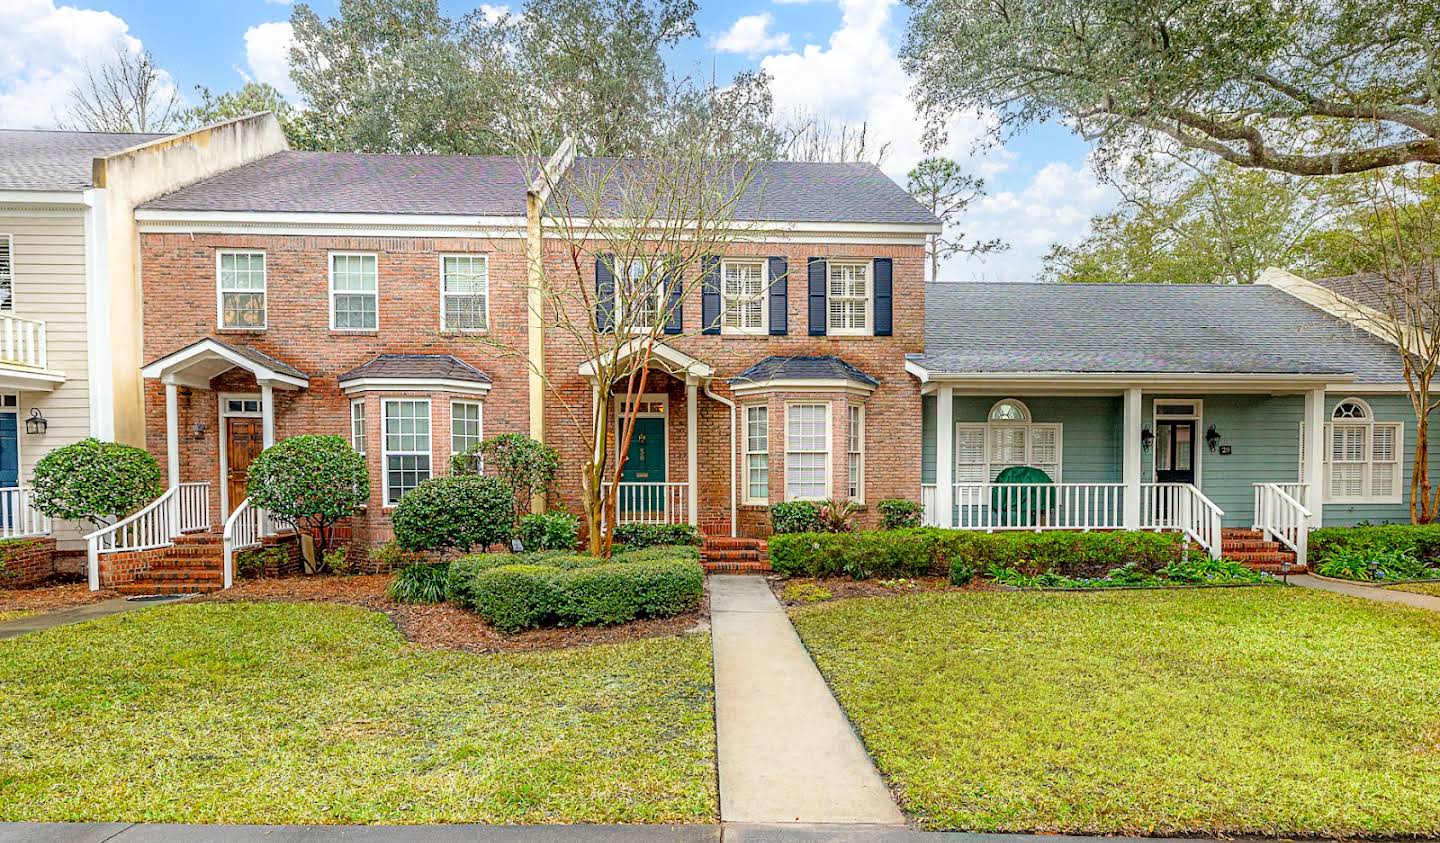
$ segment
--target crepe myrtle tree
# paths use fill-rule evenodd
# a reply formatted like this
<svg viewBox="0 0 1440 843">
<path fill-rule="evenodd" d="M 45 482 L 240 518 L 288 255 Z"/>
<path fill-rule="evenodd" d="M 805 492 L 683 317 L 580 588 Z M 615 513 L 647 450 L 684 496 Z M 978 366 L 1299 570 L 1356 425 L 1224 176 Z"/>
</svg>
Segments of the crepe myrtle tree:
<svg viewBox="0 0 1440 843">
<path fill-rule="evenodd" d="M 736 217 L 736 206 L 758 171 L 752 148 L 733 137 L 734 127 L 724 123 L 696 124 L 677 108 L 672 119 L 646 126 L 646 146 L 641 158 L 568 160 L 566 145 L 553 154 L 539 142 L 527 153 L 534 160 L 548 162 L 535 173 L 530 196 L 532 227 L 543 226 L 547 240 L 559 245 L 560 260 L 530 254 L 525 285 L 530 318 L 549 334 L 562 336 L 593 364 L 590 395 L 566 388 L 574 374 L 547 372 L 527 351 L 488 337 L 476 340 L 494 353 L 523 361 L 565 419 L 566 434 L 584 449 L 580 481 L 590 554 L 609 557 L 622 472 L 643 395 L 656 383 L 657 350 L 675 346 L 700 331 L 705 318 L 718 330 L 721 314 L 686 314 L 683 303 L 704 287 L 719 287 L 719 256 L 754 236 Z M 763 307 L 765 290 L 755 295 Z"/>
<path fill-rule="evenodd" d="M 1156 3 L 1151 0 L 908 0 L 913 9 L 902 57 L 916 81 L 915 96 L 927 118 L 931 142 L 941 140 L 958 115 L 990 114 L 995 139 L 1058 117 L 1101 146 L 1100 162 L 1128 152 L 1136 140 L 1163 138 L 1240 166 L 1306 176 L 1352 173 L 1420 162 L 1440 163 L 1440 20 L 1433 3 L 1397 3 L 1392 0 L 1222 0 Z"/>
<path fill-rule="evenodd" d="M 34 507 L 51 518 L 88 522 L 99 528 L 137 510 L 157 497 L 162 491 L 161 475 L 158 463 L 148 451 L 134 446 L 88 438 L 50 451 L 37 463 L 31 482 Z"/>
<path fill-rule="evenodd" d="M 316 537 L 322 551 L 330 547 L 334 524 L 352 514 L 369 497 L 369 480 L 364 458 L 342 437 L 330 435 L 302 435 L 283 440 L 262 451 L 249 465 L 246 492 L 252 505 L 264 509 L 299 532 L 308 532 Z"/>
</svg>

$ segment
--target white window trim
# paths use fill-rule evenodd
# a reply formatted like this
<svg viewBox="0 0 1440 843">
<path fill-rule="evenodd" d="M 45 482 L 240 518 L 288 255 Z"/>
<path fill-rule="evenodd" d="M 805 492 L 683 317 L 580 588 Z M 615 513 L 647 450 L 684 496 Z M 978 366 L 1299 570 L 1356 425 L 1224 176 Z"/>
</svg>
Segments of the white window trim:
<svg viewBox="0 0 1440 843">
<path fill-rule="evenodd" d="M 0 312 L 16 313 L 16 261 L 14 235 L 9 233 L 0 233 L 0 240 L 4 241 L 9 259 L 9 278 L 10 296 L 8 300 L 0 304 Z"/>
<path fill-rule="evenodd" d="M 866 450 L 865 446 L 866 432 L 866 409 L 864 405 L 850 404 L 847 410 L 847 443 L 850 447 L 847 451 L 847 474 L 850 466 L 849 461 L 851 456 L 858 456 L 859 467 L 858 480 L 851 474 L 848 481 L 854 485 L 856 492 L 849 498 L 861 504 L 865 501 L 865 472 Z M 858 444 L 850 440 L 850 423 L 849 414 L 858 411 L 859 416 L 859 440 Z"/>
<path fill-rule="evenodd" d="M 743 456 L 744 462 L 743 466 L 744 490 L 743 503 L 747 505 L 769 505 L 769 482 L 771 466 L 769 464 L 769 448 L 771 435 L 768 404 L 763 403 L 743 405 L 742 417 L 744 443 Z M 763 453 L 766 457 L 766 472 L 767 480 L 765 497 L 757 498 L 751 496 L 750 458 Z M 750 450 L 749 413 L 752 409 L 762 410 L 765 418 L 766 434 L 766 448 L 764 452 Z"/>
<path fill-rule="evenodd" d="M 224 331 L 263 331 L 268 329 L 269 298 L 268 293 L 268 254 L 262 249 L 217 249 L 215 254 L 216 318 L 217 329 Z M 223 287 L 221 267 L 222 260 L 224 255 L 259 255 L 262 259 L 261 273 L 262 287 L 259 291 L 264 300 L 264 318 L 259 326 L 227 326 L 224 322 L 224 296 L 227 291 Z M 228 292 L 256 292 L 255 290 L 233 290 Z"/>
<path fill-rule="evenodd" d="M 1018 399 L 1009 398 L 1005 398 L 995 402 L 987 412 L 986 418 L 987 422 L 1000 423 L 1029 423 L 1033 421 L 1033 417 L 1027 404 Z M 1023 419 L 1018 422 L 1007 420 L 1003 421 L 995 420 L 994 417 L 995 411 L 1001 406 L 1007 404 L 1017 406 L 1023 414 Z"/>
<path fill-rule="evenodd" d="M 384 509 L 393 509 L 399 502 L 390 502 L 388 498 L 389 490 L 389 456 L 413 456 L 426 455 L 430 460 L 430 477 L 435 477 L 434 450 L 434 422 L 432 401 L 427 398 L 386 398 L 381 401 L 380 424 L 382 481 L 381 494 Z M 388 446 L 388 437 L 386 425 L 388 420 L 387 406 L 395 403 L 420 403 L 426 406 L 429 420 L 427 440 L 430 448 L 426 451 L 391 451 Z"/>
<path fill-rule="evenodd" d="M 615 286 L 613 297 L 613 325 L 624 325 L 626 297 L 621 293 L 625 288 L 617 259 L 616 266 L 611 267 L 612 278 Z M 662 268 L 657 278 L 655 288 L 656 312 L 662 319 L 667 316 L 666 310 L 668 291 L 664 282 L 665 275 Z M 661 261 L 658 257 L 634 258 L 625 264 L 624 282 L 629 282 L 629 267 L 631 263 L 642 262 L 647 266 L 645 275 L 652 275 L 655 271 L 654 265 Z M 625 332 L 630 334 L 645 335 L 664 328 L 664 322 L 654 325 L 633 325 L 625 326 Z"/>
<path fill-rule="evenodd" d="M 874 291 L 873 260 L 840 258 L 828 260 L 826 266 L 826 335 L 839 337 L 854 336 L 872 336 L 874 324 Z M 865 324 L 863 328 L 836 328 L 831 323 L 830 303 L 831 299 L 831 274 L 835 266 L 863 266 L 865 275 L 865 291 L 863 296 L 865 304 Z"/>
<path fill-rule="evenodd" d="M 378 252 L 331 251 L 327 253 L 329 325 L 331 331 L 366 334 L 379 331 L 380 323 L 379 290 L 379 267 Z M 371 257 L 375 259 L 376 273 L 376 288 L 372 294 L 375 298 L 376 325 L 372 328 L 340 328 L 335 325 L 335 304 L 337 292 L 335 288 L 335 257 Z M 359 295 L 351 290 L 346 292 L 351 295 Z"/>
<path fill-rule="evenodd" d="M 491 294 L 489 258 L 489 254 L 473 253 L 442 253 L 438 258 L 440 309 L 440 330 L 445 333 L 482 334 L 488 333 L 491 322 Z M 446 301 L 448 297 L 445 284 L 446 278 L 445 262 L 447 258 L 479 258 L 484 262 L 486 280 L 484 296 L 485 300 L 484 328 L 447 328 L 446 323 L 447 312 Z"/>
<path fill-rule="evenodd" d="M 769 296 L 771 284 L 768 258 L 751 259 L 734 258 L 722 260 L 719 268 L 720 276 L 721 308 L 721 334 L 732 336 L 760 336 L 769 334 Z M 761 317 L 760 326 L 755 328 L 733 327 L 726 325 L 726 315 L 730 308 L 731 298 L 726 292 L 725 272 L 727 264 L 751 264 L 758 263 L 761 267 L 761 290 L 759 294 Z"/>
<path fill-rule="evenodd" d="M 456 438 L 455 407 L 460 406 L 474 406 L 477 411 L 477 423 L 479 427 L 476 436 L 475 445 L 484 440 L 484 403 L 479 401 L 463 400 L 452 400 L 450 411 L 450 444 L 452 457 L 463 450 L 456 450 L 455 443 Z"/>
<path fill-rule="evenodd" d="M 1338 402 L 1327 416 L 1322 438 L 1323 492 L 1325 504 L 1400 504 L 1404 502 L 1405 484 L 1405 425 L 1403 421 L 1391 422 L 1378 421 L 1370 404 L 1362 399 L 1347 397 Z M 1395 430 L 1395 466 L 1391 495 L 1366 494 L 1357 496 L 1340 496 L 1332 493 L 1332 473 L 1333 435 L 1336 427 L 1357 427 L 1366 429 L 1365 443 L 1366 455 L 1365 461 L 1347 464 L 1362 465 L 1362 488 L 1372 491 L 1375 429 L 1383 427 Z M 1334 412 L 1347 403 L 1361 407 L 1365 413 L 1364 419 L 1335 419 Z M 1304 440 L 1304 423 L 1300 426 L 1302 447 Z"/>
<path fill-rule="evenodd" d="M 784 497 L 786 501 L 823 501 L 833 495 L 833 461 L 834 457 L 832 408 L 829 402 L 798 401 L 786 403 L 783 452 L 785 456 L 784 476 Z M 789 474 L 790 466 L 790 454 L 795 453 L 816 453 L 807 451 L 803 452 L 792 452 L 789 447 L 789 422 L 791 410 L 798 406 L 823 406 L 825 411 L 825 480 L 824 484 L 827 494 L 817 497 L 791 497 L 790 492 Z"/>
<path fill-rule="evenodd" d="M 353 449 L 362 456 L 366 455 L 368 435 L 368 412 L 366 408 L 364 399 L 355 399 L 350 402 L 350 440 Z M 359 420 L 361 423 L 359 436 L 356 435 L 356 411 L 358 407 L 361 416 Z"/>
</svg>

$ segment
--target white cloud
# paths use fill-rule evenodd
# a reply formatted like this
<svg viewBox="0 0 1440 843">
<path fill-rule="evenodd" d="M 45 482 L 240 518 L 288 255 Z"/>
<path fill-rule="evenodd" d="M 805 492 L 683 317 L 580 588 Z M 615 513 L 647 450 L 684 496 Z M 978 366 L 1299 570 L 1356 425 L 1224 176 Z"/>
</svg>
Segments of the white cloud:
<svg viewBox="0 0 1440 843">
<path fill-rule="evenodd" d="M 135 53 L 142 49 L 141 41 L 128 34 L 127 22 L 112 13 L 66 6 L 57 7 L 53 0 L 8 0 L 0 5 L 0 30 L 8 34 L 0 43 L 0 126 L 15 128 L 51 127 L 68 108 L 71 88 L 83 79 L 87 64 L 97 66 L 112 56 L 117 46 Z"/>
<path fill-rule="evenodd" d="M 500 20 L 503 17 L 511 13 L 511 9 L 508 5 L 494 4 L 480 4 L 479 9 L 483 18 L 486 23 L 493 24 Z"/>
<path fill-rule="evenodd" d="M 294 41 L 293 29 L 288 21 L 263 23 L 249 28 L 244 34 L 246 62 L 249 70 L 247 77 L 270 85 L 292 100 L 298 94 L 290 78 L 290 49 Z"/>
<path fill-rule="evenodd" d="M 744 16 L 737 19 L 727 31 L 714 40 L 714 46 L 719 52 L 758 56 L 765 53 L 788 49 L 791 40 L 788 33 L 772 33 L 770 30 L 775 21 L 773 15 L 767 12 Z"/>
</svg>

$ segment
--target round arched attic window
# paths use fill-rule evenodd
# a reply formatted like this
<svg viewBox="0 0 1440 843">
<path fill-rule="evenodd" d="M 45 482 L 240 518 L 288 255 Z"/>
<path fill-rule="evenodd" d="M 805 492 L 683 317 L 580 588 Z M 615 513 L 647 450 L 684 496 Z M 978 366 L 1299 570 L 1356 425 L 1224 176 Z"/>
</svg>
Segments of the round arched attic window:
<svg viewBox="0 0 1440 843">
<path fill-rule="evenodd" d="M 1020 401 L 1013 399 L 1005 399 L 992 406 L 989 416 L 989 421 L 1002 422 L 1030 422 L 1030 413 L 1027 407 Z"/>
<path fill-rule="evenodd" d="M 1332 420 L 1368 420 L 1372 418 L 1372 414 L 1368 405 L 1358 399 L 1346 399 L 1336 406 L 1332 414 Z"/>
</svg>

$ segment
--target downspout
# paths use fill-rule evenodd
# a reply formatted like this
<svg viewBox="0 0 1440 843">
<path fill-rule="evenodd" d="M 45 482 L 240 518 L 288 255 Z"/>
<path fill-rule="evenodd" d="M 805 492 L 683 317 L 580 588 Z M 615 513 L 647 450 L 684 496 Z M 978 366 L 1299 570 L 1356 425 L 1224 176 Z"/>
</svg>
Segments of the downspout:
<svg viewBox="0 0 1440 843">
<path fill-rule="evenodd" d="M 704 394 L 708 397 L 729 407 L 730 417 L 730 536 L 733 538 L 737 536 L 736 474 L 737 446 L 736 428 L 737 418 L 737 407 L 735 402 L 712 392 L 710 386 L 710 380 L 704 382 Z"/>
</svg>

